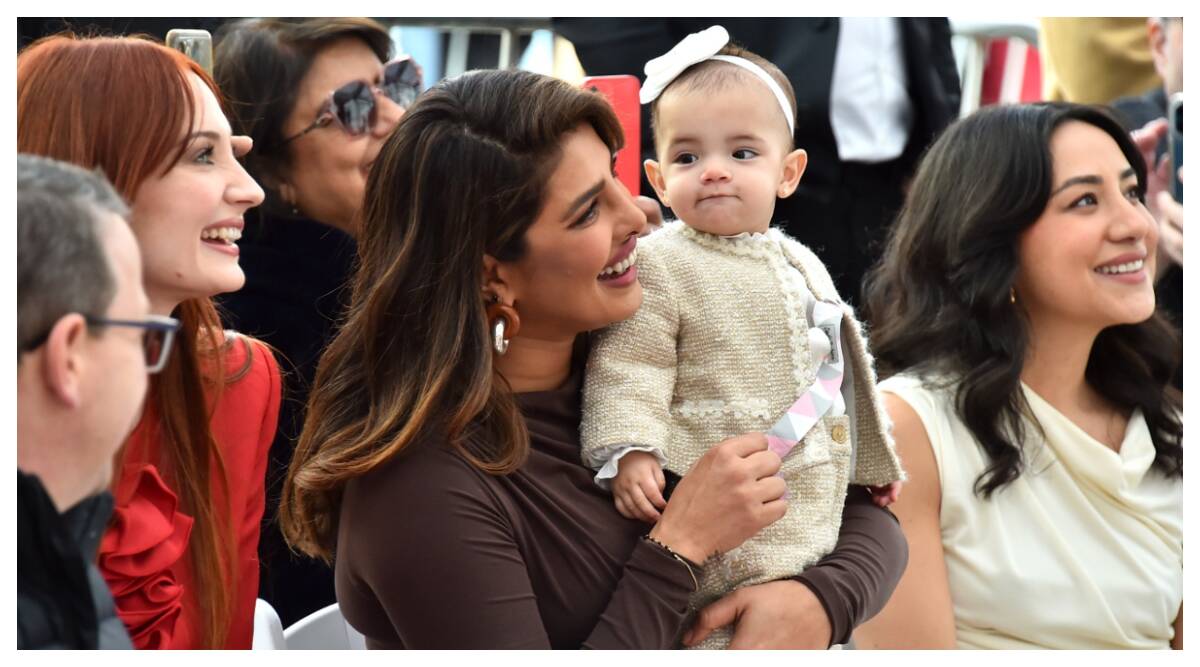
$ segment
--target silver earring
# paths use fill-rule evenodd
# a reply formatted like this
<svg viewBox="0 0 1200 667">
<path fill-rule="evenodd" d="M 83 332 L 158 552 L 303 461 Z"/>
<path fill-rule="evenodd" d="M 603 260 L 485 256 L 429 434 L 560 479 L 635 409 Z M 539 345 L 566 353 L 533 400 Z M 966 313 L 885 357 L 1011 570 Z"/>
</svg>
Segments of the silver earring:
<svg viewBox="0 0 1200 667">
<path fill-rule="evenodd" d="M 497 317 L 494 323 L 492 331 L 493 347 L 495 351 L 498 355 L 504 355 L 508 349 L 509 341 L 505 336 L 506 332 L 506 320 L 502 317 Z"/>
<path fill-rule="evenodd" d="M 506 304 L 500 303 L 498 297 L 493 297 L 493 301 L 486 309 L 486 316 L 492 327 L 493 348 L 498 355 L 504 355 L 508 349 L 510 336 L 514 337 L 518 334 L 520 326 L 520 319 L 514 307 Z"/>
</svg>

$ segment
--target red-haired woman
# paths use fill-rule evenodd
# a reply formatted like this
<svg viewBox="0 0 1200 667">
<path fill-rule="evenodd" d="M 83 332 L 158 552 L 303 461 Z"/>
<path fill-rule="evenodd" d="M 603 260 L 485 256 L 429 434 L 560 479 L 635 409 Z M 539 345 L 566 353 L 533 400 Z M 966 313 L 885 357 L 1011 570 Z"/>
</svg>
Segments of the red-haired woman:
<svg viewBox="0 0 1200 667">
<path fill-rule="evenodd" d="M 122 451 L 113 483 L 117 506 L 100 548 L 99 564 L 137 648 L 249 648 L 258 579 L 257 551 L 267 451 L 275 431 L 280 395 L 280 376 L 270 350 L 256 341 L 223 331 L 210 296 L 239 289 L 244 281 L 236 244 L 245 210 L 262 203 L 263 191 L 236 160 L 250 148 L 249 138 L 232 136 L 218 92 L 210 77 L 197 64 L 165 46 L 141 39 L 56 36 L 35 42 L 18 57 L 18 150 L 102 169 L 131 205 L 130 223 L 141 247 L 152 312 L 182 320 L 177 350 L 151 382 L 144 414 Z"/>
</svg>

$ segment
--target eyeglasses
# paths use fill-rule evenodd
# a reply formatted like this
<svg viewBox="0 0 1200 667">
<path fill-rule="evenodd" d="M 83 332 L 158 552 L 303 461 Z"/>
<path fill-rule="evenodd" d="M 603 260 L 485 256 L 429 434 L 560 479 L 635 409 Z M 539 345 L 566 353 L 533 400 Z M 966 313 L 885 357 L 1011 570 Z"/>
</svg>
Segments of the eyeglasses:
<svg viewBox="0 0 1200 667">
<path fill-rule="evenodd" d="M 180 321 L 170 317 L 151 315 L 144 320 L 120 320 L 85 316 L 85 320 L 92 326 L 123 326 L 143 329 L 143 345 L 147 373 L 152 374 L 160 372 L 165 366 L 169 358 L 175 335 L 180 327 Z"/>
<path fill-rule="evenodd" d="M 147 373 L 152 374 L 158 373 L 164 368 L 169 357 L 175 335 L 180 327 L 180 321 L 170 317 L 151 315 L 144 320 L 124 320 L 85 316 L 84 320 L 91 326 L 123 326 L 143 329 L 143 348 Z M 49 329 L 24 346 L 24 351 L 32 351 L 45 343 L 51 333 Z"/>
<path fill-rule="evenodd" d="M 317 129 L 336 123 L 343 131 L 352 136 L 361 136 L 375 124 L 377 113 L 376 92 L 381 93 L 403 109 L 412 104 L 419 91 L 421 83 L 421 74 L 419 66 L 411 57 L 406 55 L 386 63 L 382 68 L 382 82 L 378 87 L 363 81 L 353 81 L 334 90 L 325 101 L 319 111 L 316 120 L 302 131 L 283 140 L 284 145 Z"/>
</svg>

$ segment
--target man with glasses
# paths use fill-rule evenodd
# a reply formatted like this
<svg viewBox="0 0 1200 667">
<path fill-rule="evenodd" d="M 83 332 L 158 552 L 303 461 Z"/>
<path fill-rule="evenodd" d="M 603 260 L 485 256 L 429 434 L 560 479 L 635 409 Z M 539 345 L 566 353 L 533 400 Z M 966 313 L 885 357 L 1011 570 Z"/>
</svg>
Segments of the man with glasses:
<svg viewBox="0 0 1200 667">
<path fill-rule="evenodd" d="M 149 316 L 137 243 L 126 222 L 127 207 L 101 175 L 45 158 L 22 155 L 18 156 L 18 648 L 133 648 L 104 581 L 92 561 L 114 504 L 108 491 L 115 454 L 139 418 L 148 382 L 147 373 L 163 366 L 178 322 Z"/>
</svg>

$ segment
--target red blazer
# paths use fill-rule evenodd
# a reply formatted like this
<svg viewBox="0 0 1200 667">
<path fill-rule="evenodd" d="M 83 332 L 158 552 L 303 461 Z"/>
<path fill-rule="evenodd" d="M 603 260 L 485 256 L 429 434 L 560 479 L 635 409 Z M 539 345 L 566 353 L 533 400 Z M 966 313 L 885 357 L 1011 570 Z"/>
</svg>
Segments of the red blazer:
<svg viewBox="0 0 1200 667">
<path fill-rule="evenodd" d="M 250 649 L 254 607 L 258 591 L 259 565 L 257 550 L 265 499 L 265 475 L 269 448 L 276 430 L 281 393 L 280 371 L 270 350 L 262 342 L 228 333 L 232 340 L 225 353 L 226 373 L 232 375 L 245 366 L 247 353 L 253 347 L 251 365 L 243 377 L 226 385 L 211 422 L 213 435 L 221 453 L 228 478 L 231 519 L 237 542 L 232 582 L 193 582 L 187 550 L 193 518 L 179 510 L 177 496 L 167 475 L 160 470 L 161 457 L 157 415 L 150 404 L 126 445 L 124 461 L 115 483 L 116 510 L 101 543 L 98 565 L 113 593 L 117 609 L 137 649 L 175 648 L 186 649 L 200 648 L 201 626 L 192 597 L 197 586 L 236 586 L 225 649 Z"/>
</svg>

